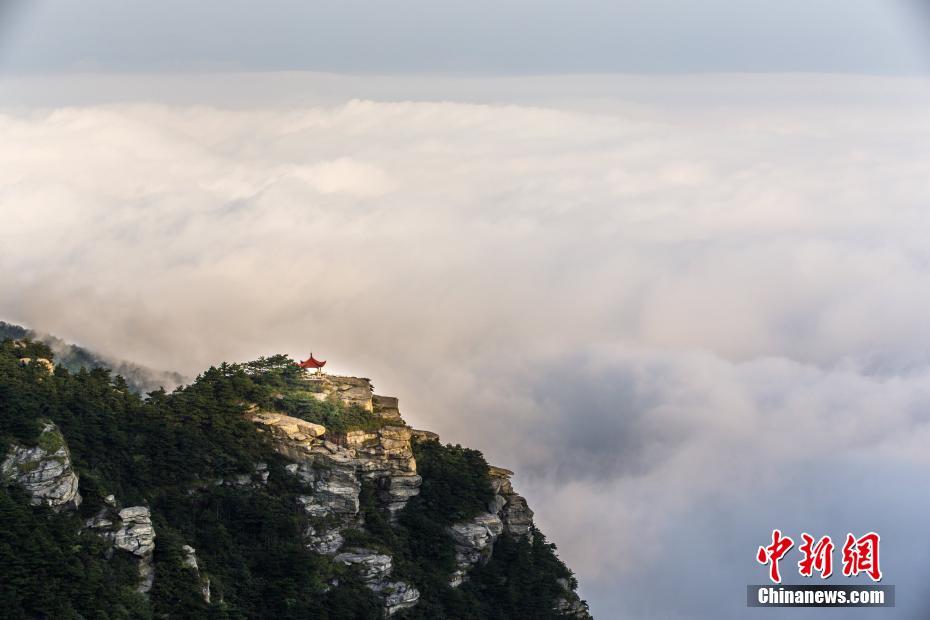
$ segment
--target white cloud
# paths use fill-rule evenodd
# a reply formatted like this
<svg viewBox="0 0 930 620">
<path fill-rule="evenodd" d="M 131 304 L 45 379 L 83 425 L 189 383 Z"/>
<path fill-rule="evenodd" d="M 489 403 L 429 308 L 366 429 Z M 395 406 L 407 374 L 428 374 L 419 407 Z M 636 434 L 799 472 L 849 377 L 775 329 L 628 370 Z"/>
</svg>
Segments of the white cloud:
<svg viewBox="0 0 930 620">
<path fill-rule="evenodd" d="M 918 521 L 888 513 L 930 516 L 924 493 L 906 486 L 930 473 L 924 447 L 928 438 L 930 263 L 926 206 L 930 201 L 930 107 L 909 82 L 893 98 L 894 80 L 821 81 L 808 97 L 796 78 L 773 78 L 763 93 L 754 77 L 707 78 L 727 96 L 710 104 L 695 78 L 631 79 L 636 97 L 621 89 L 592 102 L 540 101 L 514 103 L 348 100 L 331 105 L 222 108 L 204 105 L 112 104 L 0 113 L 1 315 L 121 357 L 190 373 L 223 359 L 246 359 L 274 352 L 322 352 L 337 369 L 372 375 L 380 392 L 398 395 L 408 420 L 485 451 L 493 461 L 515 469 L 544 529 L 559 545 L 601 617 L 744 617 L 739 588 L 760 578 L 750 556 L 769 528 L 883 528 L 888 531 L 887 572 L 902 585 L 924 568 L 903 537 L 929 542 Z M 648 586 L 663 575 L 693 580 L 694 609 Z M 671 550 L 693 534 L 698 557 L 712 564 L 689 578 Z M 864 509 L 856 489 L 874 494 Z"/>
</svg>

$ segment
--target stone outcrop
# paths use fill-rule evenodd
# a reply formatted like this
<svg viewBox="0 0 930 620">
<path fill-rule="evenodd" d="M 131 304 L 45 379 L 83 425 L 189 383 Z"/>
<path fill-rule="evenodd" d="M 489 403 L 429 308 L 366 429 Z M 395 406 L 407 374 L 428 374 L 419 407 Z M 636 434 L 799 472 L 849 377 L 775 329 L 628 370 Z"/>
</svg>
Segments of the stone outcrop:
<svg viewBox="0 0 930 620">
<path fill-rule="evenodd" d="M 561 614 L 581 620 L 592 620 L 586 605 L 575 592 L 567 579 L 561 578 L 557 580 L 562 590 L 562 595 L 557 598 L 555 610 Z"/>
<path fill-rule="evenodd" d="M 412 496 L 417 495 L 422 479 L 417 473 L 411 444 L 412 430 L 405 426 L 384 426 L 373 431 L 358 430 L 347 432 L 338 444 L 326 439 L 326 429 L 320 425 L 281 414 L 252 410 L 246 415 L 273 438 L 276 450 L 293 462 L 286 470 L 301 478 L 314 492 L 300 498 L 301 505 L 311 518 L 319 521 L 307 531 L 308 545 L 319 553 L 331 554 L 337 551 L 342 542 L 342 529 L 359 525 L 359 497 L 363 478 L 372 481 L 376 487 L 378 500 L 393 521 Z"/>
<path fill-rule="evenodd" d="M 42 368 L 50 374 L 54 372 L 54 365 L 52 361 L 46 358 L 37 358 L 33 359 L 28 357 L 24 357 L 19 359 L 20 364 L 25 365 L 35 364 Z"/>
<path fill-rule="evenodd" d="M 386 613 L 389 616 L 401 610 L 414 606 L 419 600 L 419 591 L 412 585 L 402 581 L 392 581 L 390 577 L 393 569 L 393 561 L 391 556 L 362 548 L 355 548 L 334 556 L 334 561 L 354 568 L 369 589 L 381 595 Z"/>
<path fill-rule="evenodd" d="M 340 400 L 347 406 L 357 405 L 366 411 L 373 412 L 373 390 L 370 380 L 366 378 L 338 376 L 333 375 L 312 373 L 308 372 L 305 379 L 309 391 L 320 400 L 325 400 L 332 397 Z"/>
<path fill-rule="evenodd" d="M 210 578 L 201 574 L 196 555 L 196 550 L 189 545 L 184 545 L 182 548 L 185 556 L 183 561 L 185 566 L 192 570 L 196 577 L 199 587 L 201 595 L 204 601 L 209 604 L 211 601 L 211 590 L 210 592 L 211 583 Z"/>
<path fill-rule="evenodd" d="M 401 421 L 401 415 L 399 409 L 398 399 L 395 397 L 382 396 L 378 395 L 372 395 L 373 413 L 377 416 L 381 418 L 395 423 Z"/>
<path fill-rule="evenodd" d="M 156 535 L 153 527 L 149 508 L 142 506 L 127 507 L 120 510 L 115 509 L 115 500 L 111 496 L 107 498 L 107 505 L 96 516 L 89 520 L 86 525 L 97 532 L 112 544 L 113 549 L 124 551 L 133 555 L 136 560 L 139 573 L 139 592 L 146 593 L 150 591 L 154 581 L 155 574 L 153 562 Z"/>
<path fill-rule="evenodd" d="M 533 513 L 528 507 L 525 499 L 514 492 L 510 479 L 514 472 L 503 468 L 489 465 L 489 477 L 494 494 L 487 507 L 489 511 L 469 520 L 457 523 L 450 527 L 449 532 L 455 544 L 457 568 L 450 577 L 449 582 L 451 587 L 457 587 L 467 579 L 469 570 L 477 565 L 486 563 L 490 559 L 496 539 L 503 533 L 518 537 L 530 536 L 530 529 L 533 524 Z"/>
<path fill-rule="evenodd" d="M 499 515 L 503 524 L 504 531 L 513 536 L 529 536 L 534 514 L 529 508 L 525 499 L 514 491 L 510 479 L 514 472 L 503 468 L 491 466 L 489 472 L 492 489 L 495 494 L 489 507 L 490 511 Z"/>
<path fill-rule="evenodd" d="M 419 441 L 439 441 L 440 437 L 439 434 L 431 431 L 418 429 L 411 429 L 411 434 L 413 439 Z"/>
<path fill-rule="evenodd" d="M 458 587 L 467 577 L 467 573 L 473 566 L 486 563 L 490 559 L 494 543 L 504 530 L 502 521 L 496 514 L 485 513 L 468 520 L 453 524 L 448 530 L 453 540 L 455 546 L 457 569 L 450 578 L 449 582 L 452 587 Z"/>
<path fill-rule="evenodd" d="M 362 548 L 344 549 L 348 528 L 364 528 L 364 520 L 360 512 L 360 495 L 363 481 L 374 483 L 378 503 L 393 522 L 412 497 L 418 494 L 422 482 L 413 453 L 411 441 L 439 441 L 439 435 L 429 431 L 411 429 L 404 424 L 395 398 L 373 395 L 367 379 L 311 375 L 305 380 L 314 387 L 311 391 L 318 399 L 338 398 L 347 404 L 356 404 L 373 413 L 384 425 L 379 428 L 354 430 L 331 436 L 323 426 L 281 414 L 250 410 L 247 416 L 271 436 L 276 450 L 293 462 L 284 469 L 302 480 L 312 492 L 299 497 L 300 506 L 312 521 L 304 535 L 309 548 L 357 571 L 368 587 L 382 596 L 387 614 L 415 605 L 420 594 L 411 584 L 390 579 L 394 561 L 389 555 Z M 450 526 L 448 532 L 455 546 L 456 569 L 448 580 L 454 588 L 467 581 L 469 570 L 490 560 L 495 543 L 503 533 L 517 537 L 532 536 L 533 514 L 522 496 L 515 492 L 511 483 L 512 471 L 491 465 L 488 472 L 493 494 L 485 513 Z M 586 607 L 567 585 L 558 603 L 558 612 L 585 619 Z"/>
<path fill-rule="evenodd" d="M 346 439 L 347 447 L 355 452 L 355 458 L 362 476 L 376 483 L 379 501 L 388 512 L 391 520 L 395 519 L 400 510 L 404 508 L 409 499 L 418 493 L 423 479 L 416 473 L 416 464 L 411 445 L 412 432 L 407 426 L 385 426 L 374 432 L 357 431 L 348 433 Z"/>
<path fill-rule="evenodd" d="M 282 414 L 251 409 L 248 414 L 251 420 L 266 430 L 277 439 L 301 443 L 323 436 L 326 430 L 324 426 Z"/>
<path fill-rule="evenodd" d="M 77 508 L 82 501 L 78 490 L 79 480 L 71 462 L 70 453 L 61 432 L 53 422 L 42 422 L 42 428 L 36 446 L 29 447 L 16 444 L 12 445 L 0 467 L 0 475 L 5 484 L 19 484 L 30 494 L 32 505 L 45 505 L 56 511 Z"/>
</svg>

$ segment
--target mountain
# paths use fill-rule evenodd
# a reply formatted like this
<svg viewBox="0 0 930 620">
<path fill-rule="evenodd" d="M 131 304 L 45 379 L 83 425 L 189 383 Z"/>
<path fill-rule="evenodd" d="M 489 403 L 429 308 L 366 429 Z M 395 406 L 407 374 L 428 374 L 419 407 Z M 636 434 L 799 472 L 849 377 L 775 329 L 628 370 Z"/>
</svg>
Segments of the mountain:
<svg viewBox="0 0 930 620">
<path fill-rule="evenodd" d="M 102 367 L 66 369 L 47 342 L 9 338 L 0 344 L 0 604 L 6 618 L 284 618 L 512 619 L 591 618 L 575 591 L 578 583 L 533 521 L 533 513 L 511 484 L 511 471 L 489 465 L 479 451 L 440 442 L 437 434 L 411 428 L 402 420 L 397 398 L 375 395 L 367 378 L 310 374 L 284 355 L 209 368 L 188 385 L 172 391 L 156 390 L 143 400 L 123 378 Z"/>
<path fill-rule="evenodd" d="M 122 360 L 116 360 L 76 345 L 70 344 L 52 335 L 41 333 L 21 326 L 0 321 L 0 340 L 9 339 L 29 339 L 44 343 L 54 352 L 57 362 L 72 372 L 77 372 L 81 367 L 90 369 L 97 367 L 106 368 L 123 377 L 131 389 L 141 395 L 163 387 L 170 390 L 184 382 L 184 377 L 176 372 L 154 370 L 150 368 Z"/>
</svg>

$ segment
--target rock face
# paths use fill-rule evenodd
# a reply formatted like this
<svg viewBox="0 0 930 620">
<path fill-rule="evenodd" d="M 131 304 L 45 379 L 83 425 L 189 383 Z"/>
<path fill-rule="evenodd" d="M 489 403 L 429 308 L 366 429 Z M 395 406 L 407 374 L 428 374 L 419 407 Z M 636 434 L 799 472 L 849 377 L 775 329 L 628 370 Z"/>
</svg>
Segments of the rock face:
<svg viewBox="0 0 930 620">
<path fill-rule="evenodd" d="M 524 498 L 514 492 L 510 479 L 514 472 L 503 468 L 489 466 L 489 476 L 494 496 L 488 504 L 488 513 L 482 514 L 472 519 L 454 524 L 449 530 L 455 544 L 457 568 L 450 577 L 449 582 L 451 587 L 457 587 L 467 580 L 469 570 L 474 566 L 485 563 L 490 559 L 494 544 L 499 536 L 505 532 L 513 536 L 522 537 L 530 536 L 533 515 Z"/>
<path fill-rule="evenodd" d="M 127 507 L 117 511 L 115 507 L 106 507 L 86 523 L 88 527 L 95 530 L 112 544 L 113 549 L 121 550 L 132 554 L 136 559 L 140 580 L 138 591 L 144 593 L 150 592 L 155 576 L 153 557 L 156 536 L 148 507 L 142 506 Z"/>
<path fill-rule="evenodd" d="M 358 573 L 368 588 L 382 596 L 385 611 L 388 616 L 392 615 L 398 611 L 414 606 L 418 601 L 420 596 L 419 592 L 414 586 L 402 581 L 391 581 L 389 578 L 393 569 L 393 562 L 391 556 L 383 554 L 364 548 L 355 548 L 339 554 L 334 557 L 334 561 L 353 567 Z"/>
<path fill-rule="evenodd" d="M 287 470 L 300 478 L 313 489 L 313 493 L 300 498 L 301 505 L 308 515 L 317 521 L 306 533 L 309 547 L 317 552 L 332 555 L 338 551 L 343 541 L 342 533 L 347 527 L 360 527 L 359 506 L 362 480 L 370 480 L 375 486 L 379 502 L 392 520 L 418 492 L 422 479 L 417 473 L 411 443 L 412 431 L 408 427 L 386 425 L 374 431 L 357 430 L 348 432 L 335 443 L 326 439 L 325 427 L 281 414 L 251 410 L 247 415 L 259 428 L 273 437 L 276 450 L 292 461 Z M 334 378 L 324 375 L 326 380 L 354 378 Z"/>
<path fill-rule="evenodd" d="M 374 432 L 355 431 L 347 434 L 346 441 L 347 447 L 355 452 L 355 458 L 362 476 L 375 482 L 378 488 L 379 499 L 393 521 L 410 498 L 418 494 L 422 479 L 416 472 L 416 463 L 411 446 L 412 430 L 405 426 L 385 426 Z"/>
<path fill-rule="evenodd" d="M 373 413 L 382 419 L 389 420 L 393 422 L 399 422 L 401 418 L 398 401 L 396 397 L 372 395 Z"/>
<path fill-rule="evenodd" d="M 573 590 L 567 579 L 562 578 L 557 580 L 564 593 L 557 600 L 555 610 L 564 615 L 582 620 L 590 620 L 591 617 L 586 606 L 579 597 Z"/>
<path fill-rule="evenodd" d="M 311 375 L 307 379 L 319 399 L 337 397 L 347 404 L 356 404 L 378 416 L 384 425 L 375 430 L 352 430 L 340 436 L 330 436 L 322 426 L 280 414 L 250 410 L 247 416 L 274 439 L 274 448 L 292 462 L 285 469 L 303 481 L 313 492 L 299 498 L 300 506 L 310 518 L 311 524 L 305 533 L 306 545 L 316 552 L 331 556 L 334 562 L 353 567 L 370 588 L 381 595 L 388 615 L 416 604 L 420 593 L 410 584 L 389 579 L 394 565 L 391 556 L 364 548 L 343 549 L 347 528 L 364 528 L 359 508 L 363 480 L 374 483 L 378 503 L 393 523 L 411 498 L 418 494 L 422 481 L 418 474 L 411 441 L 439 440 L 436 433 L 408 428 L 403 422 L 395 398 L 373 395 L 368 379 Z M 491 559 L 495 542 L 504 533 L 518 537 L 532 537 L 533 515 L 524 498 L 515 492 L 511 483 L 512 471 L 493 466 L 488 469 L 493 494 L 486 512 L 468 520 L 453 524 L 448 531 L 455 545 L 457 568 L 449 578 L 450 585 L 455 588 L 467 580 L 470 569 Z M 581 618 L 588 617 L 584 605 L 566 584 L 564 595 L 559 598 L 558 611 Z"/>
<path fill-rule="evenodd" d="M 529 536 L 534 514 L 529 508 L 525 499 L 514 492 L 510 479 L 514 472 L 503 468 L 491 466 L 489 472 L 492 489 L 495 495 L 489 508 L 491 512 L 499 515 L 503 523 L 504 531 L 513 536 Z"/>
<path fill-rule="evenodd" d="M 465 581 L 467 577 L 467 571 L 477 564 L 484 564 L 490 559 L 494 543 L 504 530 L 502 520 L 495 514 L 487 513 L 476 516 L 472 519 L 454 524 L 449 528 L 449 532 L 455 544 L 456 560 L 458 567 L 449 580 L 452 587 L 456 587 Z"/>
<path fill-rule="evenodd" d="M 132 553 L 138 560 L 138 566 L 140 577 L 139 591 L 145 593 L 152 589 L 155 574 L 152 560 L 155 544 L 155 534 L 148 507 L 136 506 L 125 508 L 119 512 L 119 518 L 121 525 L 112 535 L 113 544 L 116 548 Z"/>
<path fill-rule="evenodd" d="M 251 420 L 266 429 L 276 438 L 297 442 L 304 442 L 324 435 L 326 429 L 322 425 L 316 424 L 300 419 L 272 412 L 267 412 L 250 409 L 249 414 Z"/>
<path fill-rule="evenodd" d="M 60 431 L 56 425 L 50 422 L 43 422 L 37 445 L 32 448 L 15 444 L 11 446 L 0 468 L 0 474 L 5 484 L 19 484 L 30 494 L 32 505 L 45 505 L 56 511 L 77 508 L 81 502 L 81 497 L 78 491 L 78 476 L 73 468 L 68 448 Z"/>
<path fill-rule="evenodd" d="M 330 397 L 339 398 L 346 406 L 357 405 L 369 412 L 373 412 L 373 390 L 370 380 L 366 378 L 338 376 L 325 374 L 319 374 L 308 372 L 306 376 L 307 384 L 319 400 L 324 400 Z"/>
</svg>

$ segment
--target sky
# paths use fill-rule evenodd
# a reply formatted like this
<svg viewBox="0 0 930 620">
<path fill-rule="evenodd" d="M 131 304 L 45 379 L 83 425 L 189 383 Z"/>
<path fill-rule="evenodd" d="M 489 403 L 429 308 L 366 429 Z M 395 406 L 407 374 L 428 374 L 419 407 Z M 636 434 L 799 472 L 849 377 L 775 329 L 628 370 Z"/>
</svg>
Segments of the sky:
<svg viewBox="0 0 930 620">
<path fill-rule="evenodd" d="M 684 0 L 506 0 L 397 0 L 389 3 L 360 0 L 268 0 L 259 6 L 245 0 L 170 0 L 128 3 L 121 0 L 1 0 L 7 11 L 0 15 L 0 70 L 18 73 L 83 71 L 230 71 L 304 70 L 334 72 L 428 72 L 503 73 L 627 72 L 662 73 L 789 71 L 900 74 L 927 73 L 929 18 L 924 0 L 703 0 L 697 3 Z"/>
<path fill-rule="evenodd" d="M 0 59 L 0 316 L 109 354 L 192 376 L 210 364 L 282 352 L 304 357 L 311 349 L 338 371 L 370 376 L 378 393 L 399 396 L 405 420 L 485 452 L 490 462 L 517 471 L 514 482 L 571 568 L 596 618 L 756 618 L 766 613 L 745 607 L 745 584 L 764 582 L 766 571 L 753 558 L 774 528 L 844 538 L 846 531 L 881 533 L 885 583 L 897 585 L 897 606 L 880 617 L 926 618 L 930 511 L 930 338 L 925 309 L 930 303 L 930 96 L 917 6 L 891 2 L 795 3 L 730 2 L 684 3 L 385 4 L 272 3 L 260 12 L 241 3 L 159 4 L 157 10 L 92 1 L 80 6 L 51 2 L 7 7 Z M 843 617 L 879 617 L 863 609 Z"/>
</svg>

